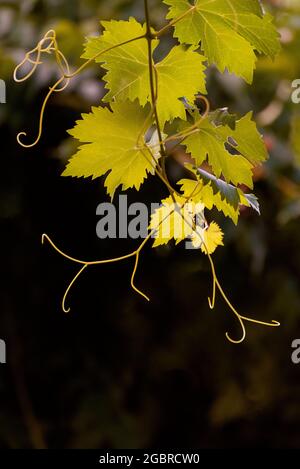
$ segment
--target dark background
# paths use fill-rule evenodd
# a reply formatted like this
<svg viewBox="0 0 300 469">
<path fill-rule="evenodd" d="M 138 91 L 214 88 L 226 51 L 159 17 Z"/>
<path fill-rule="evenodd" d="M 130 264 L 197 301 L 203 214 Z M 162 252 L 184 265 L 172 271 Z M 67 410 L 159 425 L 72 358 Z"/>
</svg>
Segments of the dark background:
<svg viewBox="0 0 300 469">
<path fill-rule="evenodd" d="M 291 80 L 300 77 L 300 6 L 288 9 L 284 0 L 266 2 L 275 15 L 283 40 L 283 51 L 274 63 L 264 57 L 260 60 L 253 85 L 248 86 L 230 75 L 221 76 L 214 68 L 209 72 L 208 85 L 212 108 L 227 106 L 241 115 L 253 108 L 272 158 L 255 175 L 255 192 L 260 200 L 262 215 L 243 210 L 238 228 L 216 212 L 215 217 L 225 231 L 225 247 L 219 249 L 214 257 L 217 271 L 227 293 L 241 313 L 267 321 L 278 319 L 283 326 L 273 329 L 247 324 L 247 339 L 240 345 L 232 345 L 225 338 L 226 330 L 239 337 L 240 331 L 237 321 L 219 297 L 214 311 L 209 310 L 206 297 L 211 293 L 211 279 L 207 259 L 203 254 L 172 245 L 154 250 L 149 244 L 143 253 L 137 275 L 137 285 L 151 297 L 149 305 L 129 288 L 132 261 L 89 268 L 72 291 L 69 301 L 73 311 L 67 316 L 61 311 L 60 304 L 64 290 L 76 271 L 76 266 L 59 256 L 47 245 L 41 246 L 41 234 L 46 232 L 68 253 L 84 259 L 106 258 L 130 252 L 137 242 L 125 240 L 100 241 L 96 236 L 96 206 L 107 199 L 102 180 L 90 181 L 59 177 L 75 145 L 65 132 L 92 105 L 97 105 L 103 93 L 102 72 L 96 65 L 74 80 L 69 90 L 52 97 L 46 112 L 44 133 L 38 147 L 24 151 L 16 142 L 16 134 L 24 128 L 32 138 L 36 134 L 38 113 L 47 88 L 57 75 L 50 57 L 35 76 L 25 84 L 17 85 L 12 80 L 13 68 L 46 30 L 55 27 L 63 50 L 73 66 L 79 65 L 84 36 L 98 32 L 98 19 L 143 18 L 142 1 L 29 0 L 0 2 L 0 77 L 7 82 L 7 104 L 0 104 L 1 180 L 0 222 L 1 246 L 0 338 L 6 340 L 8 364 L 0 366 L 0 448 L 124 448 L 167 447 L 231 448 L 235 447 L 300 448 L 300 366 L 291 362 L 291 342 L 300 336 L 300 301 L 299 166 L 289 144 L 290 124 L 299 107 L 290 101 Z M 157 202 L 166 195 L 164 187 L 152 178 L 145 183 L 139 193 L 128 191 L 129 201 Z M 161 25 L 166 9 L 160 1 L 153 1 L 151 11 L 154 27 Z M 168 167 L 171 177 L 180 177 L 179 165 L 172 160 Z"/>
</svg>

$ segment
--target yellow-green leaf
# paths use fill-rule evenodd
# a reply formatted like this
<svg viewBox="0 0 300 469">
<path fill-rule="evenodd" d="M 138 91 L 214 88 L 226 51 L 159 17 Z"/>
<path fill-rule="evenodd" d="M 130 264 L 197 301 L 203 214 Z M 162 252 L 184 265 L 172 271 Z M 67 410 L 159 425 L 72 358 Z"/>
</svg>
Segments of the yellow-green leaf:
<svg viewBox="0 0 300 469">
<path fill-rule="evenodd" d="M 199 120 L 199 114 L 195 112 L 195 120 L 198 131 L 187 137 L 183 143 L 195 161 L 198 167 L 207 159 L 217 179 L 222 175 L 228 183 L 231 182 L 235 185 L 244 184 L 250 188 L 253 188 L 252 173 L 252 169 L 255 164 L 265 160 L 267 157 L 266 149 L 261 137 L 257 131 L 255 124 L 251 120 L 251 114 L 248 114 L 237 122 L 234 130 L 226 125 L 215 125 L 211 120 L 210 116 Z M 184 122 L 180 127 L 184 129 L 188 126 Z"/>
<path fill-rule="evenodd" d="M 258 131 L 255 123 L 252 119 L 253 113 L 249 112 L 240 119 L 236 121 L 234 130 L 228 131 L 228 126 L 218 127 L 219 132 L 223 135 L 224 139 L 233 139 L 236 150 L 246 158 L 254 165 L 264 162 L 268 159 L 268 155 L 266 147 L 262 137 Z"/>
<path fill-rule="evenodd" d="M 102 64 L 102 66 L 107 72 L 104 78 L 107 83 L 108 92 L 105 98 L 107 102 L 113 99 L 118 99 L 123 101 L 127 99 L 134 101 L 137 97 L 143 107 L 149 99 L 149 90 L 148 53 L 147 42 L 145 38 L 134 41 L 122 46 L 116 47 L 103 54 L 101 52 L 122 43 L 143 35 L 146 31 L 146 27 L 131 17 L 128 21 L 102 21 L 101 24 L 104 29 L 103 33 L 98 37 L 93 37 L 89 38 L 85 46 L 85 51 L 82 57 L 86 59 L 91 59 L 97 55 L 95 61 Z M 157 48 L 159 41 L 154 41 L 152 45 L 153 51 Z"/>
<path fill-rule="evenodd" d="M 191 236 L 194 229 L 195 219 L 195 215 L 203 210 L 203 204 L 196 204 L 188 201 L 183 197 L 174 194 L 174 199 L 170 196 L 162 201 L 161 206 L 152 214 L 149 229 L 155 232 L 153 247 L 166 244 L 172 239 L 176 240 L 176 244 Z"/>
<path fill-rule="evenodd" d="M 175 35 L 181 43 L 192 44 L 200 44 L 210 64 L 215 63 L 222 73 L 226 68 L 231 72 L 243 77 L 248 83 L 252 82 L 256 59 L 255 51 L 274 57 L 280 49 L 278 35 L 272 22 L 272 18 L 269 14 L 263 15 L 259 0 L 195 0 L 191 3 L 187 0 L 163 0 L 170 8 L 167 18 L 173 20 L 179 19 L 175 25 Z"/>
<path fill-rule="evenodd" d="M 160 62 L 155 64 L 157 81 L 157 107 L 161 126 L 177 117 L 185 120 L 185 108 L 183 102 L 179 99 L 185 97 L 188 101 L 192 101 L 197 93 L 206 93 L 204 69 L 206 68 L 203 63 L 206 60 L 204 56 L 195 51 L 195 47 L 180 46 L 174 46 L 166 57 Z M 113 49 L 95 58 L 107 72 L 104 77 L 108 91 L 104 99 L 108 101 L 117 99 L 123 101 L 127 99 L 133 101 L 137 98 L 142 106 L 151 101 L 147 41 L 143 38 Z M 106 49 L 144 34 L 146 29 L 132 17 L 127 21 L 103 21 L 102 25 L 106 29 L 100 37 L 88 39 L 83 57 L 87 59 L 91 59 Z M 159 41 L 155 40 L 152 44 L 153 51 L 157 46 Z"/>
<path fill-rule="evenodd" d="M 195 248 L 200 248 L 206 254 L 211 254 L 215 251 L 218 246 L 223 246 L 223 233 L 217 223 L 211 222 L 209 226 L 206 228 L 197 227 L 195 231 L 193 232 L 192 237 L 192 243 Z"/>
<path fill-rule="evenodd" d="M 118 186 L 122 186 L 123 190 L 134 187 L 138 190 L 148 174 L 152 172 L 157 162 L 157 156 L 153 157 L 146 151 L 148 159 L 145 155 L 145 151 L 141 152 L 141 146 L 145 145 L 144 132 L 145 121 L 149 115 L 149 108 L 141 108 L 137 102 L 116 103 L 111 104 L 112 111 L 101 107 L 93 108 L 91 113 L 82 115 L 82 120 L 77 121 L 76 126 L 69 133 L 83 144 L 79 149 L 77 153 L 72 157 L 63 173 L 63 176 L 84 177 L 90 177 L 94 179 L 103 175 L 107 174 L 105 185 L 109 194 L 113 197 L 115 191 Z"/>
</svg>

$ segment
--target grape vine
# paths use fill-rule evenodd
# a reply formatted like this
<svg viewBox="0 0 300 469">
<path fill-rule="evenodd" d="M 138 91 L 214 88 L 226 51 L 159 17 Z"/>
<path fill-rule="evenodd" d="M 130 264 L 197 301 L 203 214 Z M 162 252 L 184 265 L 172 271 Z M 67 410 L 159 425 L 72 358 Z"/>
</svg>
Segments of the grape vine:
<svg viewBox="0 0 300 469">
<path fill-rule="evenodd" d="M 241 315 L 229 300 L 218 278 L 212 256 L 216 248 L 223 244 L 223 232 L 215 222 L 207 223 L 204 211 L 215 207 L 237 224 L 240 204 L 259 211 L 258 201 L 254 194 L 244 192 L 240 186 L 253 187 L 252 168 L 268 159 L 266 149 L 250 112 L 238 120 L 224 110 L 211 111 L 206 94 L 205 69 L 214 63 L 221 72 L 228 70 L 251 84 L 258 53 L 275 57 L 280 47 L 277 33 L 270 15 L 264 12 L 258 0 L 194 0 L 193 5 L 187 0 L 163 0 L 169 6 L 168 23 L 157 31 L 151 26 L 148 1 L 144 0 L 145 24 L 140 24 L 133 17 L 126 21 L 102 21 L 103 33 L 87 41 L 83 57 L 86 61 L 72 73 L 67 59 L 59 48 L 55 30 L 48 31 L 15 69 L 14 80 L 21 83 L 32 76 L 47 54 L 53 54 L 61 76 L 50 88 L 41 107 L 37 136 L 32 143 L 26 143 L 27 132 L 20 132 L 17 137 L 18 143 L 26 149 L 38 144 L 42 136 L 45 110 L 52 93 L 64 92 L 73 78 L 94 62 L 99 63 L 106 72 L 104 78 L 108 92 L 103 99 L 107 107 L 92 108 L 90 114 L 84 114 L 69 133 L 81 143 L 77 153 L 72 157 L 64 171 L 63 176 L 96 178 L 106 174 L 105 186 L 112 199 L 119 186 L 123 190 L 133 187 L 138 190 L 146 178 L 154 174 L 163 182 L 169 194 L 152 216 L 147 236 L 135 250 L 122 256 L 104 260 L 84 261 L 64 253 L 47 234 L 43 234 L 41 242 L 47 241 L 57 253 L 81 267 L 66 289 L 62 302 L 62 310 L 67 313 L 71 310 L 66 304 L 71 288 L 88 266 L 120 262 L 132 258 L 134 262 L 130 283 L 133 290 L 149 301 L 149 297 L 134 284 L 141 252 L 150 239 L 154 237 L 153 247 L 165 244 L 174 238 L 176 244 L 187 238 L 208 257 L 212 278 L 212 296 L 208 300 L 210 309 L 214 308 L 217 290 L 239 322 L 242 336 L 235 340 L 226 332 L 227 339 L 233 343 L 241 343 L 246 337 L 246 321 L 266 326 L 280 326 L 277 321 L 266 322 Z M 166 167 L 166 159 L 172 157 L 175 147 L 182 145 L 191 157 L 191 163 L 184 166 L 191 178 L 178 181 L 175 188 L 170 182 Z M 154 62 L 153 53 L 159 45 L 160 38 L 172 30 L 178 42 L 160 62 Z M 166 135 L 166 123 L 172 123 L 176 130 L 174 134 Z M 31 67 L 28 73 L 20 76 L 24 65 Z M 164 229 L 168 222 L 173 227 L 167 236 Z M 147 142 L 146 135 L 152 128 L 152 137 Z"/>
</svg>

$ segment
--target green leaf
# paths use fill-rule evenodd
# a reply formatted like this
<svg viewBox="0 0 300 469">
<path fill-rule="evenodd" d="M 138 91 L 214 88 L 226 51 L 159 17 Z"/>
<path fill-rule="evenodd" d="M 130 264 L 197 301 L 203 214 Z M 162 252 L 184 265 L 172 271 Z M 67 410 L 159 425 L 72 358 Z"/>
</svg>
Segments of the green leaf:
<svg viewBox="0 0 300 469">
<path fill-rule="evenodd" d="M 234 130 L 226 125 L 216 125 L 211 120 L 210 115 L 203 119 L 199 118 L 199 113 L 195 111 L 194 116 L 195 124 L 198 131 L 187 137 L 183 143 L 195 161 L 198 167 L 207 159 L 216 177 L 219 178 L 222 174 L 227 182 L 232 182 L 234 185 L 243 184 L 251 188 L 253 187 L 252 176 L 252 167 L 257 164 L 267 159 L 267 152 L 263 141 L 256 128 L 255 123 L 251 120 L 252 114 L 249 113 L 235 123 L 235 128 Z M 182 123 L 181 128 L 186 129 L 188 124 Z"/>
<path fill-rule="evenodd" d="M 256 128 L 255 124 L 251 120 L 251 114 L 246 115 L 236 123 L 234 131 L 226 125 L 220 125 L 216 126 L 211 120 L 211 116 L 201 119 L 199 112 L 194 112 L 194 117 L 195 125 L 198 131 L 186 137 L 183 143 L 195 161 L 198 167 L 207 159 L 216 177 L 219 178 L 222 174 L 227 182 L 231 182 L 235 185 L 244 184 L 250 188 L 253 188 L 252 175 L 252 169 L 255 164 L 265 160 L 268 156 L 263 142 Z M 181 131 L 187 129 L 188 125 L 184 122 L 180 124 Z"/>
<path fill-rule="evenodd" d="M 278 35 L 272 22 L 272 18 L 269 14 L 263 15 L 260 4 L 258 0 L 195 0 L 192 5 L 188 0 L 163 0 L 170 8 L 167 18 L 173 20 L 178 20 L 175 25 L 175 35 L 181 43 L 194 44 L 201 42 L 201 47 L 210 64 L 215 63 L 222 73 L 227 67 L 228 71 L 244 78 L 248 83 L 252 82 L 256 59 L 255 51 L 274 57 L 280 49 Z"/>
<path fill-rule="evenodd" d="M 178 99 L 183 97 L 192 102 L 197 92 L 206 93 L 204 69 L 205 57 L 196 52 L 194 47 L 180 46 L 173 47 L 167 56 L 160 62 L 155 64 L 158 96 L 157 103 L 158 114 L 162 126 L 167 122 L 177 117 L 185 119 L 185 108 L 183 102 Z M 103 79 L 107 82 L 108 92 L 104 98 L 108 102 L 117 99 L 121 101 L 138 99 L 142 106 L 151 101 L 148 58 L 147 42 L 144 38 L 116 48 L 101 55 L 95 59 L 107 72 Z M 98 38 L 90 38 L 87 43 L 83 58 L 90 59 L 109 47 L 145 34 L 145 28 L 132 17 L 127 21 L 103 21 L 102 24 L 105 29 L 104 33 Z M 154 51 L 159 41 L 153 41 L 152 46 Z"/>
<path fill-rule="evenodd" d="M 104 78 L 107 83 L 109 91 L 104 99 L 110 101 L 116 98 L 123 101 L 127 99 L 134 101 L 137 97 L 143 107 L 148 101 L 149 97 L 149 90 L 148 51 L 146 38 L 143 38 L 122 46 L 117 47 L 102 55 L 97 56 L 95 61 L 102 64 L 102 66 L 107 72 Z M 132 18 L 127 21 L 102 21 L 101 24 L 105 30 L 101 36 L 89 38 L 85 46 L 85 51 L 82 57 L 86 59 L 91 59 L 97 54 L 106 49 L 117 45 L 123 42 L 145 34 L 147 28 Z M 154 41 L 152 45 L 154 51 L 160 41 Z"/>
<path fill-rule="evenodd" d="M 205 75 L 204 74 L 205 67 L 203 64 L 205 57 L 194 51 L 193 48 L 187 48 L 183 46 L 176 46 L 171 49 L 169 54 L 159 63 L 155 65 L 158 75 L 158 93 L 157 108 L 159 117 L 162 123 L 173 120 L 176 116 L 184 120 L 186 117 L 186 113 L 184 103 L 178 99 L 184 97 L 188 102 L 193 102 L 195 95 L 199 92 L 206 95 Z"/>
<path fill-rule="evenodd" d="M 91 113 L 82 115 L 82 120 L 77 121 L 76 126 L 68 132 L 83 144 L 79 149 L 77 153 L 72 157 L 63 173 L 63 176 L 84 177 L 96 178 L 109 173 L 106 178 L 105 185 L 109 194 L 113 197 L 116 188 L 121 185 L 123 190 L 134 187 L 138 190 L 148 174 L 152 172 L 158 160 L 153 157 L 151 162 L 151 156 L 147 151 L 148 159 L 140 149 L 140 145 L 145 145 L 144 132 L 145 122 L 149 114 L 149 108 L 141 108 L 137 102 L 116 103 L 116 102 L 111 104 L 112 112 L 103 107 L 93 108 Z"/>
<path fill-rule="evenodd" d="M 246 158 L 254 165 L 266 161 L 268 158 L 268 154 L 262 137 L 258 131 L 255 123 L 252 119 L 252 112 L 249 112 L 243 117 L 239 120 L 236 123 L 234 130 L 230 130 L 230 138 L 234 140 L 236 150 Z M 224 139 L 228 138 L 228 128 L 224 127 L 218 127 L 220 131 L 224 137 Z"/>
</svg>

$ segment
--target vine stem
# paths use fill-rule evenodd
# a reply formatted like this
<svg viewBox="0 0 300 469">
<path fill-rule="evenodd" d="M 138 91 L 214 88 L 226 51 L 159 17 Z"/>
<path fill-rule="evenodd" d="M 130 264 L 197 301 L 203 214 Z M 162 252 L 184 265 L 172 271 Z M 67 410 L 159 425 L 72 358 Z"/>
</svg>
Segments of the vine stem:
<svg viewBox="0 0 300 469">
<path fill-rule="evenodd" d="M 166 172 L 165 163 L 166 155 L 165 148 L 163 143 L 162 132 L 159 120 L 157 108 L 157 86 L 158 88 L 157 75 L 156 78 L 156 87 L 155 84 L 154 67 L 152 55 L 152 41 L 154 37 L 151 31 L 151 27 L 149 9 L 148 0 L 144 0 L 144 4 L 146 27 L 146 38 L 148 46 L 148 57 L 149 77 L 152 106 L 156 126 L 160 145 L 161 161 L 162 173 L 165 179 L 168 181 L 168 178 Z"/>
<path fill-rule="evenodd" d="M 189 10 L 172 22 L 158 32 L 153 34 L 151 28 L 148 0 L 144 0 L 144 4 L 146 25 L 146 36 L 148 47 L 148 54 L 149 76 L 152 106 L 159 139 L 162 164 L 162 179 L 170 193 L 177 210 L 179 209 L 171 186 L 170 186 L 166 172 L 165 163 L 166 154 L 159 119 L 157 108 L 157 102 L 158 84 L 156 75 L 156 86 L 155 88 L 154 68 L 152 56 L 152 40 L 157 37 L 165 33 L 172 26 L 194 10 L 195 6 L 191 7 Z M 224 300 L 236 317 L 240 324 L 242 331 L 242 337 L 239 339 L 232 339 L 226 331 L 226 337 L 231 343 L 238 344 L 244 341 L 246 334 L 245 326 L 243 321 L 246 321 L 267 326 L 280 326 L 279 322 L 273 320 L 269 323 L 257 320 L 240 315 L 236 309 L 232 304 L 225 293 L 219 281 L 215 271 L 214 263 L 202 236 L 197 232 L 204 247 L 210 263 L 213 280 L 213 289 L 212 298 L 208 298 L 209 305 L 212 310 L 214 307 L 217 287 Z M 210 106 L 207 99 L 203 98 L 206 105 L 206 109 L 203 116 L 188 129 L 174 136 L 179 141 L 173 149 L 180 144 L 192 133 L 199 130 L 197 129 L 199 122 L 208 115 Z M 134 276 L 138 261 L 139 251 L 136 256 L 136 261 L 132 279 Z M 181 211 L 181 206 L 179 212 L 184 221 L 187 222 Z M 192 193 L 185 203 L 192 197 Z"/>
</svg>

